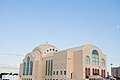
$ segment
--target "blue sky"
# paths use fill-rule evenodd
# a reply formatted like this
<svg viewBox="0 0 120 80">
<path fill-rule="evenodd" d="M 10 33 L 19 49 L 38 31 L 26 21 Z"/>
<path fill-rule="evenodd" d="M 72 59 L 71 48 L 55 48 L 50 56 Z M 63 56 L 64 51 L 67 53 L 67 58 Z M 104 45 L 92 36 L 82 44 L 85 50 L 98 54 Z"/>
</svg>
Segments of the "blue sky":
<svg viewBox="0 0 120 80">
<path fill-rule="evenodd" d="M 33 48 L 41 44 L 43 44 L 47 42 L 56 46 L 60 49 L 65 49 L 73 47 L 80 46 L 86 44 L 93 44 L 100 48 L 105 55 L 107 56 L 108 60 L 108 66 L 110 66 L 110 63 L 113 63 L 113 66 L 118 66 L 120 65 L 119 60 L 120 62 L 120 28 L 117 26 L 120 26 L 120 0 L 0 0 L 0 64 L 19 64 L 25 56 L 21 56 L 9 55 L 7 54 L 12 54 L 25 55 L 29 52 L 31 52 Z"/>
</svg>

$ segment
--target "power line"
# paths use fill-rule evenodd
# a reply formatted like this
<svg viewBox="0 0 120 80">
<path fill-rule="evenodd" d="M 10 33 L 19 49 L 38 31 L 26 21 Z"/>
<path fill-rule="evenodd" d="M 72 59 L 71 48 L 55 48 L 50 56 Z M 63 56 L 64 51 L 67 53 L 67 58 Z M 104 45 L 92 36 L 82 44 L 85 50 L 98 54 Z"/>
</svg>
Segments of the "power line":
<svg viewBox="0 0 120 80">
<path fill-rule="evenodd" d="M 16 68 L 8 67 L 0 67 L 2 69 L 14 69 L 18 70 L 20 68 Z"/>
<path fill-rule="evenodd" d="M 5 55 L 16 56 L 25 56 L 20 54 L 15 54 L 5 53 L 1 53 L 0 55 Z"/>
</svg>

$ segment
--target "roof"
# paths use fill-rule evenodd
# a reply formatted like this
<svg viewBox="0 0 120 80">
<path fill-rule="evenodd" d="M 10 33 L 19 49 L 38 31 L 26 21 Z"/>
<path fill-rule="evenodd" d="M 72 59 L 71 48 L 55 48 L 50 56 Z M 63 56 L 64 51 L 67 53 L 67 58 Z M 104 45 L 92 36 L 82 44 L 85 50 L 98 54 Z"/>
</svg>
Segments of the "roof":
<svg viewBox="0 0 120 80">
<path fill-rule="evenodd" d="M 32 52 L 33 55 L 38 55 L 38 53 L 42 53 L 43 55 L 47 55 L 45 54 L 52 52 L 54 48 L 55 52 L 57 50 L 58 52 L 58 48 L 50 44 L 43 44 L 41 45 L 40 45 L 34 48 Z M 38 52 L 37 54 L 36 52 L 37 50 Z"/>
</svg>

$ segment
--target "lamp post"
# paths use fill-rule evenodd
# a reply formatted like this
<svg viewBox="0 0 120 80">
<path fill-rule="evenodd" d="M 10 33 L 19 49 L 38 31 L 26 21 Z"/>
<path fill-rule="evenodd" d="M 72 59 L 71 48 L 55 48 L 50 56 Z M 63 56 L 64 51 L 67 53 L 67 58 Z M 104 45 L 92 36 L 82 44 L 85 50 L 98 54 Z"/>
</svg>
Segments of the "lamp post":
<svg viewBox="0 0 120 80">
<path fill-rule="evenodd" d="M 112 63 L 110 64 L 111 66 L 112 69 L 112 65 L 113 65 Z"/>
<path fill-rule="evenodd" d="M 113 64 L 111 62 L 110 66 L 111 64 L 111 77 L 112 75 L 112 66 Z"/>
</svg>

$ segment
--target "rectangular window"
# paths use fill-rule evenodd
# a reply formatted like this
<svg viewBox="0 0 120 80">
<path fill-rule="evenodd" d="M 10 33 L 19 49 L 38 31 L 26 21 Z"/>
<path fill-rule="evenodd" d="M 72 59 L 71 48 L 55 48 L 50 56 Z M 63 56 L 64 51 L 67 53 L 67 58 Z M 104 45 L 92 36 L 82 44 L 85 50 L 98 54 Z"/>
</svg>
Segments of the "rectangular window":
<svg viewBox="0 0 120 80">
<path fill-rule="evenodd" d="M 72 78 L 72 72 L 71 74 L 71 80 Z"/>
<path fill-rule="evenodd" d="M 55 71 L 53 71 L 53 75 L 55 75 Z"/>
<path fill-rule="evenodd" d="M 88 75 L 90 75 L 90 68 L 88 68 Z"/>
<path fill-rule="evenodd" d="M 64 71 L 64 75 L 66 75 L 66 71 Z"/>
<path fill-rule="evenodd" d="M 58 71 L 56 71 L 56 75 L 58 75 Z"/>
<path fill-rule="evenodd" d="M 60 75 L 62 75 L 62 71 L 60 71 Z"/>
</svg>

